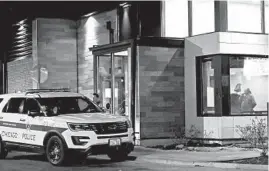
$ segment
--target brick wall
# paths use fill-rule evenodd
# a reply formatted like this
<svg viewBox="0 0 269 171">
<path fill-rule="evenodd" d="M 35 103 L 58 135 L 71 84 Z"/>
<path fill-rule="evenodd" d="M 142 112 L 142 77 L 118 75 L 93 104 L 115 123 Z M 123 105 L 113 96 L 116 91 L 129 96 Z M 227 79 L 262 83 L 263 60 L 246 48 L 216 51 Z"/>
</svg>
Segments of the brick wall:
<svg viewBox="0 0 269 171">
<path fill-rule="evenodd" d="M 76 28 L 76 23 L 75 21 L 60 19 L 45 19 L 41 18 L 36 20 L 37 24 L 35 25 L 37 32 L 36 39 L 33 40 L 33 48 L 36 48 L 33 53 L 34 59 L 38 61 L 38 65 L 41 67 L 45 67 L 48 71 L 48 78 L 45 82 L 40 84 L 40 88 L 70 88 L 75 92 L 77 88 L 77 51 Z"/>
<path fill-rule="evenodd" d="M 84 18 L 78 21 L 77 22 L 78 30 L 77 28 L 78 44 L 77 43 L 78 51 L 78 72 L 79 76 L 78 80 L 79 84 L 79 92 L 84 94 L 87 96 L 91 97 L 94 90 L 94 84 L 93 61 L 93 56 L 89 49 L 95 45 L 101 45 L 109 43 L 109 34 L 106 28 L 106 22 L 111 21 L 112 26 L 115 30 L 115 41 L 118 34 L 116 34 L 117 30 L 116 25 L 117 13 L 116 9 L 111 11 L 105 12 L 88 17 L 89 18 Z"/>
<path fill-rule="evenodd" d="M 184 49 L 156 47 L 145 47 L 141 46 L 138 48 L 139 68 L 139 85 L 140 107 L 140 138 L 153 138 L 172 137 L 176 135 L 172 132 L 178 131 L 179 127 L 184 125 L 185 121 L 184 116 L 185 116 L 184 91 Z"/>
<path fill-rule="evenodd" d="M 16 91 L 23 91 L 23 90 L 32 88 L 32 74 L 31 76 L 32 62 L 33 62 L 31 57 L 30 57 L 19 60 L 10 62 L 7 64 L 8 80 L 8 93 L 13 93 Z"/>
</svg>

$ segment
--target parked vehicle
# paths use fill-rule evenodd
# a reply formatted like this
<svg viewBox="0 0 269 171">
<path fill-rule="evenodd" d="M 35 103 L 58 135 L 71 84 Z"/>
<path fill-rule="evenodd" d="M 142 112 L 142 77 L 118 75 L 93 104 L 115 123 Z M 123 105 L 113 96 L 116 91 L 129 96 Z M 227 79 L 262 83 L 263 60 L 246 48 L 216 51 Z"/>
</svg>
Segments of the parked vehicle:
<svg viewBox="0 0 269 171">
<path fill-rule="evenodd" d="M 31 90 L 21 93 L 17 93 L 0 95 L 0 158 L 4 159 L 10 151 L 26 151 L 44 153 L 49 162 L 53 165 L 62 165 L 71 161 L 86 159 L 88 155 L 107 154 L 113 160 L 124 160 L 134 148 L 134 135 L 131 123 L 126 117 L 107 114 L 88 98 L 78 93 L 70 92 L 64 89 L 40 89 L 36 90 Z"/>
</svg>

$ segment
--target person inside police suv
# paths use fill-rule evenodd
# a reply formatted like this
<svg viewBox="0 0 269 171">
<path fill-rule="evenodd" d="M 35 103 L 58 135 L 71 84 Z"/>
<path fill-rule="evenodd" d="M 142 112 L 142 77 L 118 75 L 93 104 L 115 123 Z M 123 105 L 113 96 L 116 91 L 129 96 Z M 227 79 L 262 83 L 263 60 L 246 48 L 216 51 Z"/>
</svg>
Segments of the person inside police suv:
<svg viewBox="0 0 269 171">
<path fill-rule="evenodd" d="M 93 102 L 96 104 L 100 107 L 101 107 L 101 103 L 99 94 L 95 93 L 93 95 Z"/>
</svg>

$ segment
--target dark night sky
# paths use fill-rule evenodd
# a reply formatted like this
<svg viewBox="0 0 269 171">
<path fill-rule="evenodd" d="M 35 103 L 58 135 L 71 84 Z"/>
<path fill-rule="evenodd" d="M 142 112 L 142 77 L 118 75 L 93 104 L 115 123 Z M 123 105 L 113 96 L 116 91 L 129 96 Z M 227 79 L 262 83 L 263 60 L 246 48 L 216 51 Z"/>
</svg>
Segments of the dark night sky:
<svg viewBox="0 0 269 171">
<path fill-rule="evenodd" d="M 10 40 L 10 36 L 12 31 L 11 26 L 21 20 L 27 18 L 32 19 L 36 17 L 53 18 L 62 18 L 76 20 L 80 17 L 86 14 L 96 11 L 100 11 L 104 10 L 115 9 L 123 1 L 65 1 L 67 2 L 61 1 L 0 1 L 0 53 L 7 48 Z"/>
</svg>

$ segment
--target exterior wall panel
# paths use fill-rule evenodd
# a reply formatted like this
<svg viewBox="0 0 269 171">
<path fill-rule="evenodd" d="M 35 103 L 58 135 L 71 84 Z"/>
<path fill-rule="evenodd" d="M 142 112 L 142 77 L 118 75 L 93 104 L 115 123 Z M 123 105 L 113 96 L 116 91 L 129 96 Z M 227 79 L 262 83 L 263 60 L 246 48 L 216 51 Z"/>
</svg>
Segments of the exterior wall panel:
<svg viewBox="0 0 269 171">
<path fill-rule="evenodd" d="M 41 18 L 37 20 L 37 37 L 34 41 L 34 44 L 36 40 L 37 53 L 36 51 L 37 59 L 38 63 L 38 67 L 43 67 L 47 69 L 48 73 L 47 80 L 43 81 L 41 80 L 39 88 L 69 88 L 75 92 L 77 88 L 77 53 L 76 44 L 76 22 L 71 20 L 57 19 L 45 19 Z M 39 72 L 37 66 L 34 67 L 35 71 L 41 75 L 44 73 Z"/>
<path fill-rule="evenodd" d="M 138 56 L 139 60 L 139 87 L 140 109 L 140 135 L 141 140 L 147 138 L 161 138 L 174 137 L 177 131 L 184 126 L 185 115 L 184 96 L 184 49 L 178 48 L 152 47 L 139 46 Z"/>
</svg>

